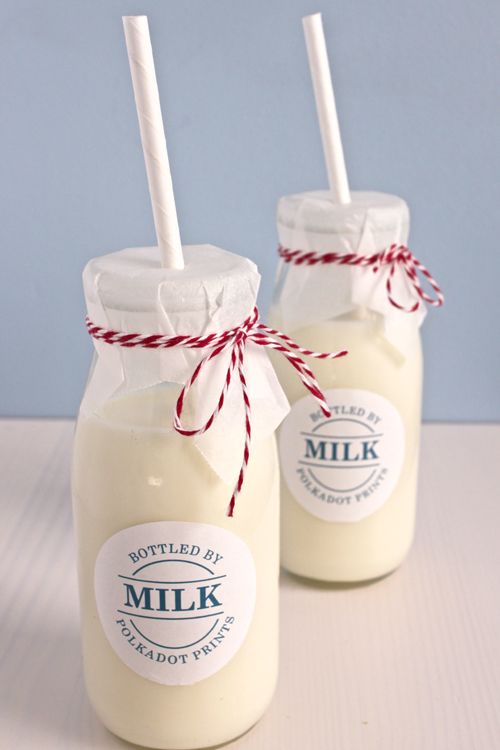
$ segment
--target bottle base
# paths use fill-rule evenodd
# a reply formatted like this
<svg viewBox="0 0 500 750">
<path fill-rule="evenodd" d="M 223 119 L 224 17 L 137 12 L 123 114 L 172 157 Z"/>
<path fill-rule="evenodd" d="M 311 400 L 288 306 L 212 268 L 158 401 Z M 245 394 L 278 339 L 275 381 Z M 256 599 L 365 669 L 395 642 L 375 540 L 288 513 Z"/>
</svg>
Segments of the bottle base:
<svg viewBox="0 0 500 750">
<path fill-rule="evenodd" d="M 268 709 L 274 696 L 277 680 L 276 676 L 273 687 L 266 701 L 262 702 L 258 709 L 249 715 L 246 722 L 242 722 L 243 727 L 233 732 L 225 733 L 212 731 L 208 741 L 201 739 L 191 741 L 187 739 L 183 740 L 158 736 L 154 739 L 151 735 L 145 736 L 139 729 L 136 733 L 130 726 L 127 730 L 115 725 L 113 721 L 99 712 L 89 696 L 92 707 L 99 720 L 108 731 L 133 746 L 139 748 L 149 748 L 153 750 L 212 750 L 216 748 L 223 747 L 237 740 L 251 731 L 255 725 L 259 722 Z"/>
<path fill-rule="evenodd" d="M 126 742 L 132 748 L 136 748 L 139 750 L 217 750 L 217 748 L 223 748 L 237 741 L 250 733 L 259 722 L 262 717 L 258 717 L 251 725 L 239 733 L 225 740 L 208 745 L 206 744 L 177 744 L 173 745 L 169 744 L 142 744 L 131 739 L 118 731 L 113 730 L 103 722 L 99 716 L 99 719 L 106 729 L 111 734 Z"/>
<path fill-rule="evenodd" d="M 378 565 L 368 566 L 364 569 L 359 569 L 350 571 L 345 568 L 336 570 L 331 566 L 328 570 L 326 565 L 324 569 L 309 569 L 304 566 L 294 564 L 286 560 L 281 560 L 281 567 L 288 573 L 309 583 L 315 582 L 327 585 L 333 585 L 338 584 L 347 588 L 370 584 L 376 582 L 393 574 L 405 561 L 409 553 L 411 546 L 398 558 L 388 563 Z"/>
</svg>

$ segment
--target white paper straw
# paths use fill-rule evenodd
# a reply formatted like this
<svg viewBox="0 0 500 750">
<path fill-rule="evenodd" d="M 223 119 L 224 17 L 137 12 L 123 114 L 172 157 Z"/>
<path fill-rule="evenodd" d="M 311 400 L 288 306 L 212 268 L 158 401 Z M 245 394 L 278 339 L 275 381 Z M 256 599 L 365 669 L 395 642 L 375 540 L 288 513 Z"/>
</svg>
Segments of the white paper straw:
<svg viewBox="0 0 500 750">
<path fill-rule="evenodd" d="M 351 200 L 342 144 L 324 34 L 321 14 L 317 13 L 303 18 L 303 24 L 310 67 L 313 83 L 324 153 L 330 189 L 337 201 L 343 204 L 348 204 Z"/>
<path fill-rule="evenodd" d="M 123 22 L 136 106 L 138 117 L 158 245 L 160 249 L 161 262 L 164 267 L 180 269 L 184 268 L 184 263 L 171 176 L 157 84 L 147 16 L 124 16 Z"/>
</svg>

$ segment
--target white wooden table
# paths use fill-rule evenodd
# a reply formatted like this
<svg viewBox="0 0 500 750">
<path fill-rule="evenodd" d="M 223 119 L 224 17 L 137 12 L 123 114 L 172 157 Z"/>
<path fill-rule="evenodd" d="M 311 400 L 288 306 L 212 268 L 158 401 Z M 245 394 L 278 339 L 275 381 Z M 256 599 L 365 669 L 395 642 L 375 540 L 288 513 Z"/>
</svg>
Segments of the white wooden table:
<svg viewBox="0 0 500 750">
<path fill-rule="evenodd" d="M 243 750 L 498 750 L 500 739 L 500 425 L 426 425 L 423 433 L 418 534 L 412 553 L 400 571 L 373 584 L 351 587 L 307 584 L 284 573 L 282 579 L 281 679 L 274 702 L 263 720 L 245 736 L 227 747 Z M 0 749 L 5 750 L 103 750 L 132 747 L 109 734 L 94 716 L 85 696 L 82 677 L 70 502 L 69 469 L 73 424 L 67 421 L 0 421 L 0 523 L 1 545 L 0 608 Z"/>
</svg>

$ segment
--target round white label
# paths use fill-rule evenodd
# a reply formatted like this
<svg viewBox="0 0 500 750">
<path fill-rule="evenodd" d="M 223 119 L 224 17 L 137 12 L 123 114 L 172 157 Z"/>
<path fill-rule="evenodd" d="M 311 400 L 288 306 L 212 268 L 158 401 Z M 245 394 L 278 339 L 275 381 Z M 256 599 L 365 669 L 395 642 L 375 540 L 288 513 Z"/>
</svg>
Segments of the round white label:
<svg viewBox="0 0 500 750">
<path fill-rule="evenodd" d="M 280 430 L 279 444 L 282 472 L 289 489 L 299 504 L 314 516 L 330 522 L 353 522 L 368 516 L 381 507 L 391 494 L 399 478 L 404 458 L 404 427 L 399 413 L 389 401 L 378 394 L 363 390 L 347 389 L 331 389 L 324 392 L 332 417 L 325 417 L 314 399 L 310 395 L 294 403 Z"/>
<path fill-rule="evenodd" d="M 217 672 L 235 655 L 245 638 L 253 615 L 256 591 L 255 565 L 250 551 L 244 542 L 230 531 L 208 524 L 164 521 L 137 525 L 120 531 L 105 542 L 98 554 L 95 567 L 95 591 L 98 613 L 105 633 L 113 649 L 125 664 L 144 678 L 166 685 L 186 685 L 195 683 Z"/>
</svg>

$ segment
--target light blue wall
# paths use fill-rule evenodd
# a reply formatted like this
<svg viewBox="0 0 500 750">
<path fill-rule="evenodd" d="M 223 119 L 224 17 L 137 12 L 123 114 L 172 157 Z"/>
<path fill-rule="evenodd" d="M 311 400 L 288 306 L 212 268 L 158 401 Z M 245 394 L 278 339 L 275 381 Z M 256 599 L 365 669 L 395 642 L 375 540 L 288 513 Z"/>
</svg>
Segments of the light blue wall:
<svg viewBox="0 0 500 750">
<path fill-rule="evenodd" d="M 300 20 L 307 13 L 323 11 L 352 188 L 390 191 L 407 198 L 412 210 L 412 248 L 440 281 L 448 296 L 444 310 L 430 311 L 424 333 L 426 358 L 425 418 L 437 420 L 488 420 L 500 418 L 499 294 L 500 258 L 498 218 L 500 214 L 499 149 L 499 58 L 494 49 L 500 23 L 500 4 L 495 0 L 214 0 L 2 0 L 0 24 L 1 263 L 0 278 L 0 415 L 73 415 L 78 406 L 92 349 L 83 327 L 84 310 L 79 273 L 89 257 L 127 246 L 154 243 L 153 228 L 121 22 L 122 14 L 144 13 L 149 16 L 165 118 L 183 240 L 187 243 L 210 242 L 256 259 L 264 275 L 260 304 L 268 306 L 276 262 L 275 205 L 279 195 L 325 186 L 326 180 Z"/>
</svg>

